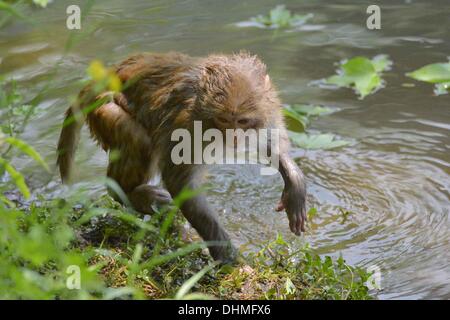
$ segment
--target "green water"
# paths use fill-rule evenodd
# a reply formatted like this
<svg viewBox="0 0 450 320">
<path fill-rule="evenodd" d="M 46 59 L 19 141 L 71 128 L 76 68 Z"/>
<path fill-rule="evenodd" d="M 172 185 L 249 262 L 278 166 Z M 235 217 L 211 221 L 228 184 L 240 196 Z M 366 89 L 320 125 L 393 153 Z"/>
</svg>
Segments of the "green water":
<svg viewBox="0 0 450 320">
<path fill-rule="evenodd" d="M 303 30 L 288 32 L 236 27 L 235 23 L 268 11 L 276 5 L 277 1 L 146 1 L 97 1 L 83 22 L 81 31 L 68 31 L 65 26 L 65 8 L 80 1 L 55 1 L 46 10 L 33 10 L 28 13 L 35 21 L 35 25 L 13 22 L 0 30 L 0 74 L 16 79 L 25 96 L 31 99 L 49 83 L 50 87 L 22 137 L 36 148 L 52 165 L 55 161 L 56 141 L 64 110 L 79 88 L 77 81 L 85 76 L 85 69 L 91 60 L 100 59 L 108 63 L 116 62 L 134 52 L 175 50 L 194 55 L 203 55 L 213 52 L 230 52 L 247 49 L 264 59 L 285 103 L 319 103 L 337 110 L 313 123 L 311 131 L 330 132 L 354 141 L 354 145 L 336 150 L 314 151 L 292 150 L 307 178 L 309 189 L 308 206 L 318 208 L 318 215 L 308 224 L 308 232 L 299 239 L 290 234 L 286 216 L 273 210 L 282 191 L 281 176 L 262 177 L 250 166 L 213 168 L 209 178 L 215 187 L 210 193 L 209 198 L 235 241 L 240 244 L 270 239 L 279 231 L 290 241 L 300 245 L 307 240 L 319 253 L 343 256 L 350 263 L 365 267 L 376 265 L 382 270 L 380 298 L 450 298 L 450 218 L 450 95 L 434 97 L 432 86 L 415 82 L 403 74 L 432 62 L 444 62 L 450 54 L 450 3 L 446 1 L 378 1 L 382 10 L 382 30 L 372 31 L 365 28 L 367 1 L 284 1 L 290 10 L 300 13 L 312 13 L 316 16 Z M 334 74 L 336 61 L 358 55 L 373 56 L 381 53 L 388 54 L 394 62 L 393 69 L 384 75 L 387 87 L 361 101 L 349 89 L 331 90 L 310 85 L 311 81 Z M 92 189 L 94 195 L 105 191 L 96 181 L 105 173 L 106 155 L 84 135 L 78 154 L 78 181 Z M 27 173 L 28 181 L 38 195 L 63 195 L 57 175 L 47 176 L 25 157 L 12 160 L 16 166 Z M 75 32 L 77 43 L 63 56 L 67 39 Z M 339 213 L 340 208 L 352 212 L 345 221 Z M 59 60 L 60 66 L 52 76 L 53 67 Z M 416 83 L 414 88 L 401 86 L 405 83 Z"/>
</svg>

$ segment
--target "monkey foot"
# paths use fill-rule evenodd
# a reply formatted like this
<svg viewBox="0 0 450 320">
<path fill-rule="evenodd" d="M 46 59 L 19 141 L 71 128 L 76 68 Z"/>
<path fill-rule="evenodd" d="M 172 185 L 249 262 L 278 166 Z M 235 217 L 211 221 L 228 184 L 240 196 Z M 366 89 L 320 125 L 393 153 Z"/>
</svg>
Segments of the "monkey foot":
<svg viewBox="0 0 450 320">
<path fill-rule="evenodd" d="M 132 191 L 128 195 L 129 199 L 133 206 L 136 210 L 142 213 L 148 214 L 152 214 L 155 212 L 154 207 L 161 207 L 169 204 L 173 201 L 168 191 L 164 189 L 155 186 L 147 185 L 141 185 L 137 187 Z"/>
</svg>

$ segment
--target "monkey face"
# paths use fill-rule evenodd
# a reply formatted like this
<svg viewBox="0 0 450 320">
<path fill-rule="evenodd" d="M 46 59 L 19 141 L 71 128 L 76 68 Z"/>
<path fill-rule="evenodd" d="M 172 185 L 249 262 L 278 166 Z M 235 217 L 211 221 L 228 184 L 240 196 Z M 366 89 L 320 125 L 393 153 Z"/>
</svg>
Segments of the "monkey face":
<svg viewBox="0 0 450 320">
<path fill-rule="evenodd" d="M 234 78 L 215 90 L 208 90 L 204 95 L 204 103 L 203 108 L 204 112 L 209 118 L 217 129 L 223 131 L 227 129 L 257 129 L 264 126 L 263 112 L 257 112 L 263 110 L 260 106 L 262 99 L 261 95 L 254 89 L 249 81 L 244 81 L 238 78 Z"/>
<path fill-rule="evenodd" d="M 274 103 L 272 98 L 273 92 L 271 87 L 270 80 L 265 71 L 265 66 L 255 57 L 246 54 L 243 54 L 224 59 L 223 57 L 210 58 L 200 72 L 198 92 L 199 111 L 198 113 L 214 127 L 222 131 L 229 129 L 256 129 L 265 128 L 273 108 Z"/>
<path fill-rule="evenodd" d="M 232 129 L 244 129 L 242 130 L 251 129 L 256 129 L 257 120 L 251 115 L 242 114 L 238 113 L 219 113 L 213 120 L 217 129 L 221 130 Z"/>
</svg>

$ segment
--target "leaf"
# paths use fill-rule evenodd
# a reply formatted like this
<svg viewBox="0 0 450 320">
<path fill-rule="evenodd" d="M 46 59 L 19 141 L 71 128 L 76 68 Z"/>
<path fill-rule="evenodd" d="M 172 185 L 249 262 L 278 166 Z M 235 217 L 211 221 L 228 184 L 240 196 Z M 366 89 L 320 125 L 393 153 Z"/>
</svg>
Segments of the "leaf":
<svg viewBox="0 0 450 320">
<path fill-rule="evenodd" d="M 44 8 L 51 2 L 53 1 L 51 0 L 33 0 L 33 3 L 43 8 Z"/>
<path fill-rule="evenodd" d="M 184 283 L 183 284 L 178 291 L 175 296 L 175 299 L 179 300 L 184 299 L 193 286 L 209 271 L 214 267 L 212 266 L 207 266 L 190 278 Z"/>
<path fill-rule="evenodd" d="M 271 10 L 269 15 L 271 23 L 274 24 L 278 25 L 280 27 L 286 27 L 290 25 L 291 15 L 290 11 L 286 9 L 284 5 L 278 5 L 276 8 Z"/>
<path fill-rule="evenodd" d="M 309 122 L 308 118 L 305 116 L 297 112 L 290 106 L 287 106 L 283 108 L 283 114 L 286 120 L 286 123 L 288 130 L 299 132 L 304 132 Z"/>
<path fill-rule="evenodd" d="M 410 77 L 416 80 L 432 83 L 441 83 L 450 82 L 450 62 L 446 63 L 440 63 L 430 64 L 409 73 L 406 73 L 406 76 Z"/>
<path fill-rule="evenodd" d="M 318 211 L 317 208 L 313 207 L 312 208 L 311 207 L 307 213 L 308 220 L 309 219 L 311 219 L 316 216 Z"/>
<path fill-rule="evenodd" d="M 446 63 L 440 63 L 430 64 L 409 73 L 406 73 L 406 76 L 410 77 L 416 80 L 435 84 L 435 88 L 434 91 L 436 95 L 447 94 L 450 89 L 450 62 Z"/>
<path fill-rule="evenodd" d="M 0 157 L 0 165 L 4 167 L 11 177 L 14 183 L 27 200 L 30 196 L 30 192 L 25 182 L 24 178 L 9 162 L 4 159 Z"/>
<path fill-rule="evenodd" d="M 260 24 L 264 27 L 279 28 L 284 28 L 296 26 L 299 26 L 305 23 L 314 16 L 310 14 L 300 15 L 298 14 L 292 15 L 290 10 L 286 9 L 284 5 L 279 5 L 272 9 L 267 16 L 260 15 L 250 20 Z"/>
<path fill-rule="evenodd" d="M 295 293 L 296 291 L 296 287 L 293 283 L 290 278 L 287 278 L 286 280 L 285 287 L 286 293 L 290 295 Z"/>
<path fill-rule="evenodd" d="M 390 68 L 392 63 L 386 55 L 378 55 L 371 60 L 365 57 L 355 57 L 345 62 L 341 63 L 341 67 L 338 71 L 338 74 L 325 79 L 325 83 L 335 85 L 339 87 L 352 87 L 362 100 L 367 95 L 372 93 L 382 85 L 382 80 L 380 76 L 381 72 Z"/>
<path fill-rule="evenodd" d="M 289 136 L 294 144 L 302 148 L 307 149 L 330 149 L 339 147 L 344 146 L 350 144 L 350 141 L 342 140 L 336 140 L 334 134 L 307 134 L 303 133 L 289 132 Z"/>
<path fill-rule="evenodd" d="M 25 17 L 11 5 L 7 3 L 4 1 L 0 1 L 0 11 L 5 11 L 12 15 L 17 17 L 20 18 L 25 19 Z"/>
<path fill-rule="evenodd" d="M 302 114 L 306 116 L 319 116 L 333 112 L 333 109 L 330 108 L 317 105 L 301 104 L 294 104 L 293 106 L 292 104 L 292 109 L 296 112 Z"/>
<path fill-rule="evenodd" d="M 382 72 L 386 70 L 389 70 L 392 65 L 392 61 L 390 59 L 389 61 L 389 56 L 384 54 L 380 54 L 380 55 L 375 56 L 371 61 L 374 67 L 376 72 Z"/>
<path fill-rule="evenodd" d="M 47 164 L 42 158 L 36 150 L 25 142 L 19 139 L 11 137 L 9 137 L 4 139 L 4 141 L 15 147 L 21 151 L 29 156 L 41 165 L 47 172 L 51 172 Z"/>
<path fill-rule="evenodd" d="M 292 105 L 284 105 L 283 112 L 288 130 L 298 132 L 304 132 L 309 124 L 310 122 L 310 118 L 332 112 L 332 109 L 330 108 L 315 105 L 301 104 L 296 104 Z"/>
</svg>

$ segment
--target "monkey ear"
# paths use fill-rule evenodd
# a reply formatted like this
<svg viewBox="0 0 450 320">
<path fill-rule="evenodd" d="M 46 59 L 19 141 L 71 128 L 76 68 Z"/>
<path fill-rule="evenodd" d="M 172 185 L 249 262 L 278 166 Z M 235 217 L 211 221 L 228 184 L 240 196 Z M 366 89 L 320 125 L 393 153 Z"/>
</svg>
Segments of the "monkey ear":
<svg viewBox="0 0 450 320">
<path fill-rule="evenodd" d="M 264 86 L 266 90 L 269 90 L 271 87 L 271 81 L 269 75 L 266 75 L 265 77 Z"/>
</svg>

